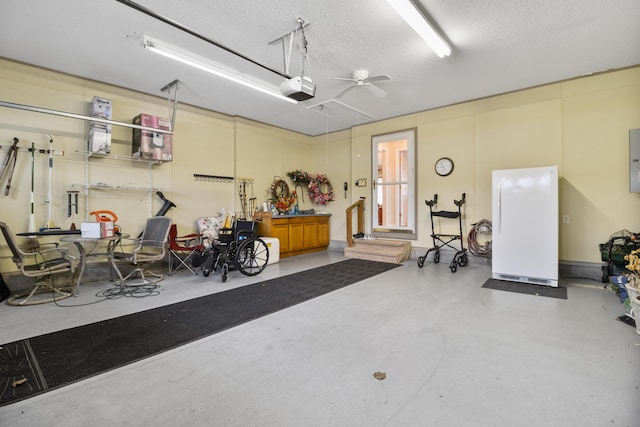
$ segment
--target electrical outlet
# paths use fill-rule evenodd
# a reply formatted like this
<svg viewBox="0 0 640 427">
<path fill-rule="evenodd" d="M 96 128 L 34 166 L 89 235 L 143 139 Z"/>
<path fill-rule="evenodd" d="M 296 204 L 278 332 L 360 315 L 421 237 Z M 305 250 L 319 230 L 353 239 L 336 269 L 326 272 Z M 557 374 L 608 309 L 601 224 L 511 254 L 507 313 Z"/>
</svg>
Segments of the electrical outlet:
<svg viewBox="0 0 640 427">
<path fill-rule="evenodd" d="M 562 219 L 563 223 L 568 224 L 570 223 L 570 219 L 569 215 L 563 215 Z"/>
</svg>

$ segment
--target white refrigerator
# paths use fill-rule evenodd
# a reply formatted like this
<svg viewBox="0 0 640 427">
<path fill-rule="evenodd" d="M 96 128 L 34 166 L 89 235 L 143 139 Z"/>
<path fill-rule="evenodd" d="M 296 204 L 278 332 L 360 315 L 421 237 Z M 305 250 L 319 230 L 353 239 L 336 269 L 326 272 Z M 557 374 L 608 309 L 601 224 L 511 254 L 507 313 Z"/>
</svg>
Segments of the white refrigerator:
<svg viewBox="0 0 640 427">
<path fill-rule="evenodd" d="M 493 170 L 492 175 L 492 275 L 494 279 L 557 287 L 558 283 L 558 170 L 557 166 L 506 170 Z"/>
</svg>

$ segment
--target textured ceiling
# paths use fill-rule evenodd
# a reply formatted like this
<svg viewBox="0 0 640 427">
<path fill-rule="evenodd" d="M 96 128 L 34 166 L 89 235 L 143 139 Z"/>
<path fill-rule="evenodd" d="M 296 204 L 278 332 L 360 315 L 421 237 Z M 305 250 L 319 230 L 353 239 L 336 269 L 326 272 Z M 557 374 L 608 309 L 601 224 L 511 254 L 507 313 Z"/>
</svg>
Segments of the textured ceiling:
<svg viewBox="0 0 640 427">
<path fill-rule="evenodd" d="M 308 74 L 317 85 L 316 98 L 294 105 L 245 88 L 146 51 L 139 44 L 144 33 L 226 65 L 247 75 L 278 87 L 283 77 L 115 0 L 1 0 L 0 5 L 0 56 L 31 64 L 156 95 L 165 84 L 180 79 L 179 101 L 231 115 L 237 115 L 310 135 L 349 128 L 354 125 L 599 72 L 640 64 L 640 0 L 477 0 L 423 0 L 419 2 L 454 47 L 450 57 L 439 59 L 383 0 L 240 0 L 234 1 L 212 0 L 137 0 L 139 4 L 276 71 L 284 72 L 284 53 L 282 45 L 270 45 L 269 42 L 295 29 L 297 16 L 310 23 L 305 29 L 309 56 Z M 388 74 L 392 80 L 376 83 L 389 94 L 382 99 L 364 88 L 350 91 L 335 102 L 331 101 L 350 84 L 333 77 L 349 78 L 355 69 L 367 69 L 371 75 Z M 301 72 L 300 37 L 295 38 L 290 73 L 295 76 Z M 9 94 L 0 94 L 0 101 L 21 103 Z M 128 120 L 118 116 L 115 105 L 114 119 Z M 39 107 L 48 107 L 45 98 Z M 316 106 L 328 102 L 325 109 Z"/>
</svg>

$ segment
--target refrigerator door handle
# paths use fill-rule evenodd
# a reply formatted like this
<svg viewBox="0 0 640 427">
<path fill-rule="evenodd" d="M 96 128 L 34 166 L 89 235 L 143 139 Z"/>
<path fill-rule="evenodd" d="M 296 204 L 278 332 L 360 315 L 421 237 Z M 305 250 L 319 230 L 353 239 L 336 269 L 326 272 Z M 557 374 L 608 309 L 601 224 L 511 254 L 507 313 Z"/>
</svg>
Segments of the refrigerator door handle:
<svg viewBox="0 0 640 427">
<path fill-rule="evenodd" d="M 501 189 L 501 183 L 498 183 L 497 192 L 498 190 L 498 199 L 497 204 L 498 210 L 497 208 L 498 217 L 496 223 L 497 221 L 497 232 L 500 233 L 501 229 L 501 210 L 502 206 L 501 199 L 502 194 Z"/>
</svg>

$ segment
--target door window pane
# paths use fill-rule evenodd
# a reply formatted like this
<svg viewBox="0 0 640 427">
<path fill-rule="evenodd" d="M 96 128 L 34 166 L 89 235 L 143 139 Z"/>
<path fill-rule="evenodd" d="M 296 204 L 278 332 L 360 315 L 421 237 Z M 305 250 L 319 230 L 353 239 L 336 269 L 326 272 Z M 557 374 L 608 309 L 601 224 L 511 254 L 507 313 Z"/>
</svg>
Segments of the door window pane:
<svg viewBox="0 0 640 427">
<path fill-rule="evenodd" d="M 372 180 L 374 184 L 373 193 L 372 216 L 373 234 L 382 237 L 415 238 L 415 208 L 414 183 L 415 169 L 414 165 L 415 151 L 415 129 L 391 134 L 381 135 L 372 137 L 373 169 L 375 175 Z"/>
</svg>

